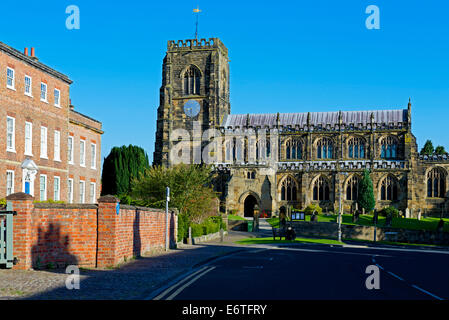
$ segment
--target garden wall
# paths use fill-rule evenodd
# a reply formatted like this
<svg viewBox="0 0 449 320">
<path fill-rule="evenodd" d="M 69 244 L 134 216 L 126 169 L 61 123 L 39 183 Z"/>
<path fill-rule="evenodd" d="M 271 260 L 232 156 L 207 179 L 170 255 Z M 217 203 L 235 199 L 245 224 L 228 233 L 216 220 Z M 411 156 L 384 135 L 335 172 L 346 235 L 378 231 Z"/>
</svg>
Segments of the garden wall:
<svg viewBox="0 0 449 320">
<path fill-rule="evenodd" d="M 376 241 L 394 241 L 408 243 L 435 244 L 436 245 L 449 245 L 449 232 L 442 232 L 422 230 L 415 230 L 392 228 L 378 227 L 376 233 Z M 323 237 L 338 238 L 338 224 L 333 222 L 310 222 L 296 221 L 292 223 L 297 236 L 304 236 Z M 342 238 L 349 238 L 374 241 L 374 226 L 348 225 L 342 225 Z M 387 234 L 390 232 L 395 232 L 398 234 Z"/>
<path fill-rule="evenodd" d="M 7 201 L 11 201 L 13 210 L 18 212 L 13 221 L 13 255 L 18 258 L 18 262 L 13 268 L 20 269 L 26 269 L 51 266 L 59 267 L 71 264 L 86 267 L 106 267 L 116 265 L 129 258 L 140 255 L 153 250 L 159 250 L 165 247 L 165 212 L 157 209 L 145 208 L 130 206 L 121 206 L 117 212 L 118 199 L 112 196 L 105 196 L 98 199 L 98 204 L 59 204 L 33 203 L 33 197 L 23 193 L 16 193 L 7 197 Z M 177 227 L 177 213 L 171 209 L 169 220 L 169 239 L 171 248 L 175 246 Z"/>
</svg>

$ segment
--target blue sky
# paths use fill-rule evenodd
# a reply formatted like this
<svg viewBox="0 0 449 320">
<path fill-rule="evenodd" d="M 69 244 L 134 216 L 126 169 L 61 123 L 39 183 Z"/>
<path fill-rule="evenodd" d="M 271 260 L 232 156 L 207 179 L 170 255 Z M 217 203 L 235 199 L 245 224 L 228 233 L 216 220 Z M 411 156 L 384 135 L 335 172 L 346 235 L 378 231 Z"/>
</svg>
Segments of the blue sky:
<svg viewBox="0 0 449 320">
<path fill-rule="evenodd" d="M 143 147 L 147 151 L 151 162 L 153 156 L 157 110 L 161 82 L 162 60 L 165 54 L 167 40 L 188 39 L 194 36 L 194 16 L 192 9 L 199 5 L 202 12 L 200 16 L 199 37 L 219 37 L 229 49 L 231 73 L 231 113 L 294 112 L 406 108 L 409 96 L 413 105 L 413 131 L 421 148 L 426 139 L 431 139 L 435 145 L 443 145 L 449 150 L 449 137 L 447 131 L 449 112 L 449 21 L 447 17 L 449 2 L 441 0 L 415 1 L 348 0 L 344 1 L 321 0 L 307 1 L 234 1 L 191 0 L 157 1 L 86 1 L 82 0 L 60 1 L 9 1 L 3 4 L 4 18 L 0 19 L 1 41 L 21 51 L 26 47 L 34 47 L 40 61 L 69 76 L 74 82 L 71 88 L 72 102 L 77 110 L 103 122 L 102 158 L 106 156 L 113 146 L 133 144 Z M 65 28 L 66 7 L 73 4 L 80 8 L 81 21 L 80 30 L 69 30 Z M 377 5 L 380 10 L 380 30 L 368 30 L 365 26 L 366 15 L 365 10 L 368 5 Z"/>
</svg>

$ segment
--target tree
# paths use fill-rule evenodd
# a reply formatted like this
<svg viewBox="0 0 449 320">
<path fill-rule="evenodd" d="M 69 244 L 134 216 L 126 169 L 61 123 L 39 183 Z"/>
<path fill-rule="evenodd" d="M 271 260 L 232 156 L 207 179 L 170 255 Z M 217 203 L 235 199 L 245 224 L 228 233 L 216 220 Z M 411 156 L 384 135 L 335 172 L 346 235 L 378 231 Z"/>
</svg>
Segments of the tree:
<svg viewBox="0 0 449 320">
<path fill-rule="evenodd" d="M 180 164 L 170 168 L 166 168 L 162 166 L 155 166 L 146 171 L 146 175 L 140 180 L 134 179 L 131 195 L 137 204 L 159 208 L 165 207 L 166 187 L 170 187 L 170 206 L 178 209 L 180 216 L 184 214 L 188 216 L 189 222 L 201 223 L 210 216 L 217 215 L 218 211 L 218 200 L 217 195 L 212 188 L 212 171 L 210 166 Z"/>
<path fill-rule="evenodd" d="M 437 146 L 435 150 L 435 154 L 440 155 L 445 155 L 446 153 L 445 148 L 442 146 Z"/>
<path fill-rule="evenodd" d="M 433 155 L 434 151 L 434 148 L 432 143 L 431 140 L 427 140 L 425 143 L 424 147 L 421 149 L 420 154 L 421 155 L 426 155 L 428 156 Z"/>
<path fill-rule="evenodd" d="M 368 212 L 374 209 L 375 205 L 375 199 L 373 189 L 373 184 L 371 179 L 369 170 L 365 170 L 362 178 L 359 184 L 358 193 L 358 204 L 360 207 L 365 209 L 365 212 Z"/>
<path fill-rule="evenodd" d="M 135 179 L 139 179 L 144 176 L 146 170 L 150 168 L 148 156 L 142 148 L 137 146 L 129 145 L 130 146 L 114 147 L 104 161 L 102 175 L 102 195 L 110 194 L 112 195 L 116 195 L 122 198 L 130 194 L 133 180 Z"/>
</svg>

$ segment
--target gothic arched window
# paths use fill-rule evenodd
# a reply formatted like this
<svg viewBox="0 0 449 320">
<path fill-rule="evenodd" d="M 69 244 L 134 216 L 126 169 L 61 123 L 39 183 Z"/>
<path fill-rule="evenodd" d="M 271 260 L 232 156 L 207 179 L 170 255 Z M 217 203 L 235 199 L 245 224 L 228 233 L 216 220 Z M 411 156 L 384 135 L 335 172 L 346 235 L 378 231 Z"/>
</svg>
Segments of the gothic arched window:
<svg viewBox="0 0 449 320">
<path fill-rule="evenodd" d="M 439 168 L 435 168 L 428 172 L 427 177 L 427 197 L 443 198 L 445 197 L 446 189 L 446 182 L 445 184 L 446 177 L 445 173 L 440 169 Z"/>
<path fill-rule="evenodd" d="M 384 159 L 396 159 L 397 155 L 398 143 L 396 138 L 392 136 L 389 136 L 381 140 L 381 158 Z"/>
<path fill-rule="evenodd" d="M 313 200 L 318 201 L 328 201 L 330 198 L 330 192 L 329 185 L 327 181 L 324 177 L 321 177 L 316 180 L 315 181 L 313 187 Z"/>
<path fill-rule="evenodd" d="M 391 176 L 388 176 L 382 180 L 381 185 L 380 200 L 397 201 L 398 199 L 398 184 L 397 179 Z"/>
<path fill-rule="evenodd" d="M 195 66 L 191 66 L 185 71 L 183 79 L 184 85 L 184 94 L 187 95 L 200 94 L 201 73 L 200 72 Z"/>
<path fill-rule="evenodd" d="M 349 200 L 355 201 L 358 200 L 358 191 L 359 179 L 357 176 L 353 176 L 348 180 L 346 188 L 346 199 Z"/>
<path fill-rule="evenodd" d="M 282 182 L 281 193 L 281 200 L 294 201 L 298 200 L 297 199 L 297 186 L 296 182 L 293 178 L 289 177 L 288 177 Z"/>
<path fill-rule="evenodd" d="M 286 158 L 287 160 L 292 159 L 302 159 L 302 145 L 301 141 L 297 140 L 290 140 L 286 142 Z"/>
<path fill-rule="evenodd" d="M 317 158 L 320 159 L 332 159 L 333 157 L 333 143 L 331 139 L 327 138 L 321 138 L 317 143 Z"/>
<path fill-rule="evenodd" d="M 365 142 L 363 138 L 351 138 L 348 142 L 348 158 L 353 159 L 363 159 L 366 157 L 366 153 Z"/>
</svg>

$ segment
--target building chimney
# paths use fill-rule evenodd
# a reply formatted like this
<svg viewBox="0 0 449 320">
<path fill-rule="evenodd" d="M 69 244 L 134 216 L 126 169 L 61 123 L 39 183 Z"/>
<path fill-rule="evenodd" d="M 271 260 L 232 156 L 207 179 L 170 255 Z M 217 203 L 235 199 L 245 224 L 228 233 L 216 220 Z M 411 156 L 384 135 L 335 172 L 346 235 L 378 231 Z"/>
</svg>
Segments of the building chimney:
<svg viewBox="0 0 449 320">
<path fill-rule="evenodd" d="M 30 57 L 35 60 L 38 60 L 36 56 L 35 55 L 35 48 L 33 47 L 31 47 L 31 53 Z"/>
<path fill-rule="evenodd" d="M 24 51 L 24 55 L 28 56 L 28 48 L 25 48 Z"/>
</svg>

